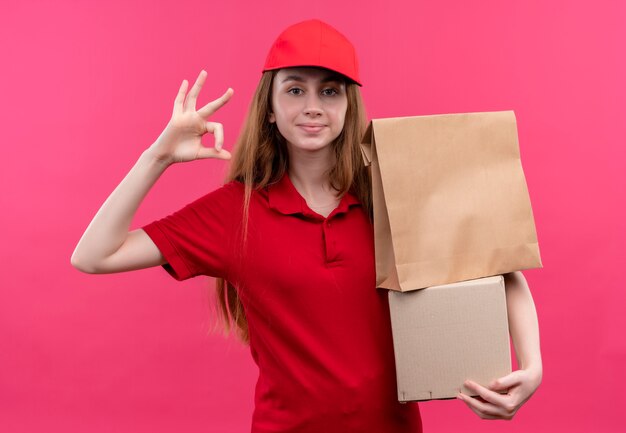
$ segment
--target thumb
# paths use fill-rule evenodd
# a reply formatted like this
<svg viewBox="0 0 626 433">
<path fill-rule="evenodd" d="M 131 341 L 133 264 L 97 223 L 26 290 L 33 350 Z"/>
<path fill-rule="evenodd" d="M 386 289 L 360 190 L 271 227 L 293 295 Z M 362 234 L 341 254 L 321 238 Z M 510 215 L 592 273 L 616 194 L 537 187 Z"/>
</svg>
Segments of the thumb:
<svg viewBox="0 0 626 433">
<path fill-rule="evenodd" d="M 227 160 L 231 159 L 231 153 L 224 149 L 217 150 L 214 148 L 210 148 L 202 146 L 199 150 L 197 155 L 197 159 L 202 159 L 213 158 Z"/>
<path fill-rule="evenodd" d="M 494 391 L 504 391 L 509 389 L 512 387 L 521 383 L 521 376 L 522 372 L 518 370 L 500 378 L 496 379 L 489 384 L 488 388 Z"/>
</svg>

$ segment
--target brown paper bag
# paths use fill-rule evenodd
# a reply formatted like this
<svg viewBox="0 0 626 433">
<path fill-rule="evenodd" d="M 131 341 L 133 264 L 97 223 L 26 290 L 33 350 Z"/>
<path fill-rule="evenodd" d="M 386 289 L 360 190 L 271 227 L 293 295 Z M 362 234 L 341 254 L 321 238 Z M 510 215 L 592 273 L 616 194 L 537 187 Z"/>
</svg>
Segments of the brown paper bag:
<svg viewBox="0 0 626 433">
<path fill-rule="evenodd" d="M 531 205 L 520 158 L 514 111 L 502 111 L 375 119 L 371 121 L 362 141 L 361 148 L 366 165 L 371 165 L 374 209 L 377 287 L 405 291 L 496 275 L 523 269 L 542 267 Z"/>
</svg>

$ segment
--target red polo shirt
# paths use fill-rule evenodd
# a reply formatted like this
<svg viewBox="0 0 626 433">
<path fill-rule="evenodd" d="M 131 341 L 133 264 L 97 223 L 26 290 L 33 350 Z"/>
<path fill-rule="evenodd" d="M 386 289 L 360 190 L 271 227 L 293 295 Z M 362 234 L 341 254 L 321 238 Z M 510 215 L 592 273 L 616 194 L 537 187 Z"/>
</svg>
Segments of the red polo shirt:
<svg viewBox="0 0 626 433">
<path fill-rule="evenodd" d="M 169 263 L 162 266 L 178 281 L 201 275 L 225 278 L 236 286 L 248 320 L 251 354 L 259 369 L 252 425 L 252 433 L 278 433 L 421 432 L 420 412 L 416 403 L 400 404 L 397 400 L 394 359 L 389 311 L 386 291 L 375 287 L 375 272 L 373 230 L 364 210 L 354 195 L 347 193 L 327 219 L 310 209 L 286 174 L 279 182 L 252 194 L 246 254 L 242 253 L 239 234 L 244 190 L 242 183 L 231 182 L 200 198 L 172 214 L 142 227 L 155 243 Z"/>
</svg>

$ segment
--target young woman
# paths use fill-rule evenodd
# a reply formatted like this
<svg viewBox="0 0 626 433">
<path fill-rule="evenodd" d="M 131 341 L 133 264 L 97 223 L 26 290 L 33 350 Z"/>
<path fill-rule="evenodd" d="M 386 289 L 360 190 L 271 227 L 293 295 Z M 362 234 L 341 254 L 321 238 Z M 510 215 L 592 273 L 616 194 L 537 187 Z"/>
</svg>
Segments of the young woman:
<svg viewBox="0 0 626 433">
<path fill-rule="evenodd" d="M 218 303 L 227 329 L 232 321 L 243 341 L 247 342 L 259 370 L 252 424 L 252 432 L 421 432 L 422 426 L 417 403 L 401 404 L 397 401 L 394 358 L 386 291 L 375 288 L 374 248 L 369 176 L 358 147 L 367 121 L 360 95 L 357 57 L 353 45 L 335 29 L 316 19 L 291 25 L 277 39 L 269 53 L 234 154 L 225 184 L 172 214 L 130 232 L 128 228 L 139 205 L 156 180 L 172 164 L 207 158 L 232 159 L 223 146 L 223 126 L 208 119 L 233 96 L 230 87 L 221 97 L 196 110 L 196 100 L 207 76 L 203 70 L 188 93 L 185 79 L 175 100 L 172 118 L 158 139 L 142 154 L 135 166 L 102 206 L 80 240 L 72 257 L 73 266 L 88 273 L 113 273 L 160 265 L 178 281 L 205 274 L 217 278 Z M 481 418 L 510 419 L 541 382 L 541 364 L 536 315 L 532 298 L 521 272 L 506 275 L 511 333 L 521 369 L 485 387 L 468 383 L 481 397 L 459 396 Z M 206 148 L 200 142 L 205 133 L 215 134 L 215 148 Z"/>
</svg>

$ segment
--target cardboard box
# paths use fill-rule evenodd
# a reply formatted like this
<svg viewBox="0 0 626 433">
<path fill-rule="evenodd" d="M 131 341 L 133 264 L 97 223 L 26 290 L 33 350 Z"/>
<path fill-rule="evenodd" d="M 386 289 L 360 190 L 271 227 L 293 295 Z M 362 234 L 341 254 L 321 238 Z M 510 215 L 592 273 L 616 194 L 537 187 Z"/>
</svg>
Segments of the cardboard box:
<svg viewBox="0 0 626 433">
<path fill-rule="evenodd" d="M 493 380 L 511 372 L 511 357 L 504 280 L 503 275 L 449 284 L 429 287 L 424 289 L 404 292 L 388 290 L 397 377 L 398 401 L 403 402 L 454 398 L 459 390 L 470 395 L 476 395 L 462 384 L 467 378 L 486 386 Z"/>
</svg>

